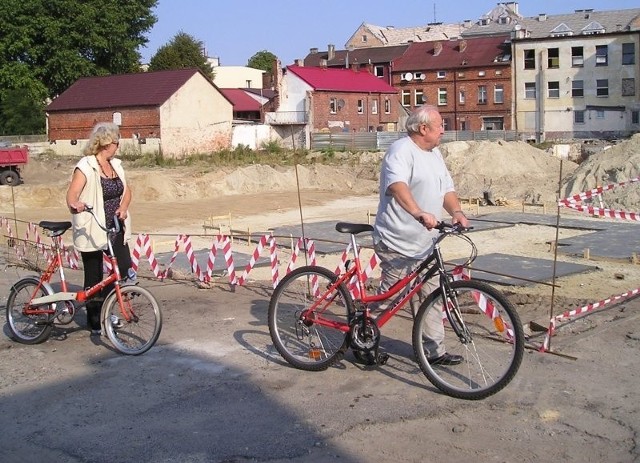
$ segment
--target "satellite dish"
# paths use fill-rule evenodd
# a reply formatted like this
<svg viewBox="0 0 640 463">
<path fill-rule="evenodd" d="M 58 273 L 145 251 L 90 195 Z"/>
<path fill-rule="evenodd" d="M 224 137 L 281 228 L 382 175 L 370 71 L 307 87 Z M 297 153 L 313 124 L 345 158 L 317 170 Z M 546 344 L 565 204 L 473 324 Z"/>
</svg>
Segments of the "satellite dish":
<svg viewBox="0 0 640 463">
<path fill-rule="evenodd" d="M 407 81 L 411 81 L 413 78 L 413 74 L 409 72 L 408 72 L 404 74 L 403 78 Z"/>
<path fill-rule="evenodd" d="M 345 103 L 344 99 L 339 99 L 337 103 L 338 108 L 341 109 L 344 107 Z"/>
</svg>

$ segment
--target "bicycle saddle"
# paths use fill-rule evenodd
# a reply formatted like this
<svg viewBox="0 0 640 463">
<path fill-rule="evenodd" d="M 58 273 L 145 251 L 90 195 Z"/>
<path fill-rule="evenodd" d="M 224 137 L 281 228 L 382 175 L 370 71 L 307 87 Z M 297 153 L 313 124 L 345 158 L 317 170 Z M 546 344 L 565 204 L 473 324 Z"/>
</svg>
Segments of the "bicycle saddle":
<svg viewBox="0 0 640 463">
<path fill-rule="evenodd" d="M 345 233 L 358 234 L 362 232 L 369 232 L 373 231 L 373 226 L 369 224 L 357 224 L 342 222 L 338 222 L 335 227 L 336 231 L 341 233 Z"/>
<path fill-rule="evenodd" d="M 49 221 L 42 221 L 38 223 L 40 227 L 53 233 L 50 235 L 54 237 L 61 235 L 72 226 L 72 223 L 68 221 L 59 222 Z"/>
</svg>

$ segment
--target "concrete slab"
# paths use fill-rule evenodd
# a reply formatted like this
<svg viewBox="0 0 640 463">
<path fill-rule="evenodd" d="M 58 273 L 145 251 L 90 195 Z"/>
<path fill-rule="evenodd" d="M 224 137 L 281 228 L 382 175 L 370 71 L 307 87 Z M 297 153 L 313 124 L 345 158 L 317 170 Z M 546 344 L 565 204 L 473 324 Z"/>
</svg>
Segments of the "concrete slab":
<svg viewBox="0 0 640 463">
<path fill-rule="evenodd" d="M 338 232 L 334 229 L 337 221 L 326 221 L 309 223 L 305 223 L 304 229 L 306 237 L 314 240 L 315 244 L 316 252 L 321 254 L 340 253 L 346 249 L 350 239 L 350 235 Z M 288 237 L 293 235 L 295 245 L 297 240 L 302 234 L 302 227 L 298 225 L 273 228 L 278 246 L 290 246 L 292 239 Z M 359 245 L 365 247 L 373 247 L 373 242 L 371 233 L 362 233 L 357 236 Z"/>
<path fill-rule="evenodd" d="M 618 222 L 589 220 L 577 218 L 569 218 L 561 216 L 558 224 L 562 228 L 585 230 L 594 230 L 594 233 L 563 239 L 559 241 L 558 253 L 568 255 L 584 255 L 584 250 L 588 248 L 590 257 L 594 258 L 629 261 L 633 255 L 640 255 L 640 224 L 622 221 Z M 550 215 L 508 212 L 495 213 L 482 215 L 474 218 L 474 227 L 476 223 L 546 225 L 555 227 L 557 219 L 555 215 Z"/>
<path fill-rule="evenodd" d="M 496 253 L 478 256 L 472 265 L 472 277 L 478 279 L 500 284 L 524 286 L 533 284 L 537 282 L 551 282 L 553 278 L 553 260 L 541 259 Z M 556 266 L 556 276 L 559 277 L 596 270 L 596 266 L 584 265 L 557 261 Z M 460 260 L 453 263 L 460 263 L 464 260 Z"/>
</svg>

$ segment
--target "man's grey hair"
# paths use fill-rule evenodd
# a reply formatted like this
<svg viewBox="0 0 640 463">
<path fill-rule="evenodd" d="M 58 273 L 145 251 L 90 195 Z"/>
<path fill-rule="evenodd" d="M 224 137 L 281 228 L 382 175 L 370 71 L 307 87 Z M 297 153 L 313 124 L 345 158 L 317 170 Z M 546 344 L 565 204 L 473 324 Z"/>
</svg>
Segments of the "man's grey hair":
<svg viewBox="0 0 640 463">
<path fill-rule="evenodd" d="M 434 114 L 439 112 L 437 107 L 430 105 L 424 105 L 417 109 L 407 118 L 405 126 L 408 133 L 419 133 L 419 127 L 424 124 L 431 126 L 430 125 L 434 118 Z"/>
</svg>

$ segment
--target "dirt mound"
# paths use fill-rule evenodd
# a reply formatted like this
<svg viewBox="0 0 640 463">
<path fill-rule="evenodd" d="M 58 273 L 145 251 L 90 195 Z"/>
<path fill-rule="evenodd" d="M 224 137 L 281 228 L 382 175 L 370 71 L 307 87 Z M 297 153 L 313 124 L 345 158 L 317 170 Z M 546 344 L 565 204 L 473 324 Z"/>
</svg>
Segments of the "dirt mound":
<svg viewBox="0 0 640 463">
<path fill-rule="evenodd" d="M 557 198 L 561 160 L 524 142 L 487 141 L 473 142 L 460 141 L 443 144 L 441 149 L 453 178 L 460 197 L 482 197 L 484 190 L 491 190 L 494 197 L 504 197 L 510 200 L 545 202 L 555 202 Z M 578 165 L 570 161 L 562 161 L 563 176 L 569 175 Z"/>
<path fill-rule="evenodd" d="M 562 194 L 563 198 L 582 192 L 588 191 L 597 187 L 624 182 L 640 176 L 640 134 L 635 134 L 632 138 L 591 156 L 576 169 L 563 185 Z M 623 187 L 619 187 L 606 192 L 602 195 L 603 205 L 610 208 L 630 212 L 640 210 L 640 184 L 636 182 Z M 600 207 L 600 202 L 596 199 L 595 206 Z"/>
</svg>

